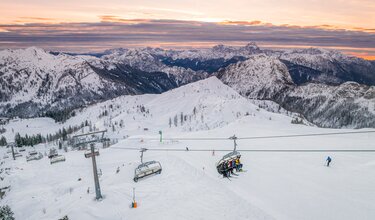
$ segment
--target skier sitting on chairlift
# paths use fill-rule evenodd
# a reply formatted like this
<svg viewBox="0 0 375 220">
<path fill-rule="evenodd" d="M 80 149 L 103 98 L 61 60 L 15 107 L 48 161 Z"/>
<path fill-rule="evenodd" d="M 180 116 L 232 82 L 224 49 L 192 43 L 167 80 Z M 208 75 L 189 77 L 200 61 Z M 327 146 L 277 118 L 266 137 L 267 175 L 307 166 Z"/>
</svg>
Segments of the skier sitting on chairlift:
<svg viewBox="0 0 375 220">
<path fill-rule="evenodd" d="M 230 162 L 230 173 L 233 174 L 234 172 L 235 167 L 236 169 L 235 162 L 234 160 L 233 160 L 231 161 Z"/>
<path fill-rule="evenodd" d="M 236 158 L 235 163 L 236 170 L 237 172 L 242 171 L 242 166 L 243 166 L 240 161 L 240 156 Z"/>
<path fill-rule="evenodd" d="M 230 177 L 230 163 L 229 162 L 225 162 L 224 165 L 224 169 L 225 177 Z"/>
</svg>

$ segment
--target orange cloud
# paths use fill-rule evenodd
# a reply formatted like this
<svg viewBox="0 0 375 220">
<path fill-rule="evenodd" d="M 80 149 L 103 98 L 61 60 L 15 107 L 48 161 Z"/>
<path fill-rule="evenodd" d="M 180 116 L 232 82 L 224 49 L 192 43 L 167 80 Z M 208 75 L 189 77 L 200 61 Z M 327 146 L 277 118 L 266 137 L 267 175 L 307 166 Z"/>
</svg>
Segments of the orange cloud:
<svg viewBox="0 0 375 220">
<path fill-rule="evenodd" d="M 224 20 L 226 21 L 218 22 L 217 23 L 217 24 L 226 25 L 246 25 L 244 26 L 249 25 L 259 25 L 263 23 L 260 21 L 254 20 L 256 21 L 236 21 Z"/>
<path fill-rule="evenodd" d="M 151 20 L 147 19 L 128 19 L 122 18 L 118 16 L 110 15 L 102 15 L 100 16 L 99 17 L 101 22 L 116 22 L 121 23 L 134 24 L 148 22 Z"/>
<path fill-rule="evenodd" d="M 375 56 L 359 56 L 361 55 L 357 56 L 367 60 L 375 60 Z"/>
<path fill-rule="evenodd" d="M 54 23 L 58 23 L 58 21 L 57 20 L 53 18 L 39 17 L 18 17 L 18 19 L 13 21 L 16 23 L 20 23 L 24 24 L 31 23 L 43 23 L 47 24 Z"/>
<path fill-rule="evenodd" d="M 344 27 L 326 24 L 318 25 L 313 25 L 305 26 L 290 24 L 283 24 L 277 25 L 270 23 L 265 23 L 261 21 L 257 20 L 251 21 L 239 21 L 229 20 L 225 20 L 221 22 L 216 22 L 217 24 L 224 25 L 239 25 L 248 26 L 261 25 L 270 27 L 275 26 L 276 26 L 299 29 L 297 28 L 310 28 L 328 30 L 339 30 L 358 31 L 370 33 L 375 33 L 375 29 L 370 28 L 356 27 L 352 27 L 348 26 Z"/>
</svg>

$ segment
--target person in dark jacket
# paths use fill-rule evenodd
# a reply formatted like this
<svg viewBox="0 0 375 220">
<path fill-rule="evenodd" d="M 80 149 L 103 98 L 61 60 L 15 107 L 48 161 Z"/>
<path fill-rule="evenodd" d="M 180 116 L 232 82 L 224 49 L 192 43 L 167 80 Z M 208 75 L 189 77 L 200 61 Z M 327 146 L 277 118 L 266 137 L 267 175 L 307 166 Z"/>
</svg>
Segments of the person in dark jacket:
<svg viewBox="0 0 375 220">
<path fill-rule="evenodd" d="M 234 172 L 235 167 L 236 169 L 235 161 L 236 160 L 232 160 L 231 163 L 231 172 L 233 175 Z"/>
<path fill-rule="evenodd" d="M 226 163 L 225 161 L 225 170 L 228 178 L 229 176 L 230 178 L 230 164 L 228 160 Z"/>
<path fill-rule="evenodd" d="M 327 164 L 326 163 L 327 167 L 329 167 L 332 160 L 330 156 L 328 156 L 326 160 Z"/>
</svg>

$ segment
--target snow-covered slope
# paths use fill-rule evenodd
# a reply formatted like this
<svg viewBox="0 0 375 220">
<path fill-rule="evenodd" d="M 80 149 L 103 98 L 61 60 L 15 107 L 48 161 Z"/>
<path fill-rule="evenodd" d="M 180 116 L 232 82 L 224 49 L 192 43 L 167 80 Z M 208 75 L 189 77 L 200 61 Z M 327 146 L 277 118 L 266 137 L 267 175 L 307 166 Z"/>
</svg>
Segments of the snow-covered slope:
<svg viewBox="0 0 375 220">
<path fill-rule="evenodd" d="M 111 119 L 110 124 L 119 124 L 123 120 L 124 130 L 141 130 L 145 128 L 155 129 L 155 131 L 167 129 L 186 131 L 208 130 L 226 125 L 246 115 L 251 116 L 256 116 L 262 118 L 268 118 L 276 115 L 259 108 L 233 90 L 233 89 L 225 85 L 215 77 L 210 78 L 186 85 L 159 95 L 124 96 L 98 104 L 80 111 L 77 117 L 74 117 L 67 122 L 76 121 L 78 117 L 87 117 L 80 120 L 84 120 L 103 121 L 97 124 L 98 127 L 109 126 L 105 119 Z M 94 119 L 106 110 L 108 111 L 108 116 L 98 120 Z"/>
<path fill-rule="evenodd" d="M 339 219 L 343 220 L 360 219 L 369 220 L 375 217 L 374 196 L 372 188 L 375 183 L 373 171 L 375 165 L 373 156 L 369 153 L 307 152 L 292 153 L 260 152 L 245 152 L 252 149 L 324 149 L 328 150 L 341 149 L 375 149 L 375 136 L 371 134 L 359 134 L 298 138 L 238 140 L 238 148 L 245 171 L 228 180 L 217 173 L 215 165 L 227 151 L 232 150 L 233 142 L 227 138 L 235 134 L 239 137 L 337 132 L 342 130 L 325 129 L 290 123 L 292 118 L 259 109 L 248 100 L 213 77 L 160 94 L 124 96 L 75 111 L 76 115 L 63 124 L 57 124 L 45 118 L 12 121 L 5 127 L 9 136 L 12 129 L 23 134 L 30 134 L 34 131 L 45 134 L 87 120 L 91 120 L 97 129 L 108 128 L 108 138 L 119 138 L 119 142 L 106 149 L 99 149 L 100 155 L 96 159 L 101 174 L 99 180 L 104 200 L 94 201 L 95 196 L 91 160 L 84 157 L 83 151 L 58 152 L 66 156 L 66 162 L 50 165 L 46 157 L 38 161 L 25 162 L 25 154 L 16 160 L 2 159 L 0 166 L 1 188 L 8 186 L 4 199 L 0 200 L 0 205 L 8 204 L 15 213 L 16 219 L 59 219 L 66 215 L 71 219 L 143 219 L 205 219 L 212 220 L 233 218 L 259 220 L 276 219 L 280 220 L 297 219 Z M 143 179 L 136 183 L 133 180 L 134 170 L 139 164 L 139 149 L 144 147 L 150 149 L 144 155 L 144 161 L 156 160 L 161 162 L 163 169 L 161 174 Z M 36 150 L 45 154 L 54 143 L 36 145 Z M 133 187 L 135 189 L 138 208 L 130 209 Z M 330 167 L 323 166 L 328 153 L 334 159 Z M 158 130 L 163 130 L 164 141 L 159 143 Z M 189 117 L 181 123 L 180 112 Z M 0 156 L 6 154 L 7 149 L 0 148 Z M 171 141 L 167 139 L 176 137 L 180 141 Z M 177 115 L 178 119 L 176 127 L 173 118 Z M 225 139 L 206 141 L 218 137 Z M 173 119 L 169 128 L 169 118 Z M 84 128 L 76 133 L 88 130 Z M 194 141 L 188 138 L 199 139 Z"/>
<path fill-rule="evenodd" d="M 356 128 L 369 127 L 375 127 L 375 99 L 374 86 L 367 86 L 352 82 L 348 82 L 337 85 L 328 85 L 324 83 L 305 83 L 301 85 L 297 85 L 293 80 L 287 66 L 280 60 L 272 56 L 262 54 L 252 56 L 247 60 L 233 64 L 219 71 L 217 75 L 223 82 L 233 88 L 242 95 L 251 99 L 271 100 L 276 102 L 284 108 L 290 111 L 300 113 L 311 122 L 323 127 L 352 127 Z"/>
</svg>

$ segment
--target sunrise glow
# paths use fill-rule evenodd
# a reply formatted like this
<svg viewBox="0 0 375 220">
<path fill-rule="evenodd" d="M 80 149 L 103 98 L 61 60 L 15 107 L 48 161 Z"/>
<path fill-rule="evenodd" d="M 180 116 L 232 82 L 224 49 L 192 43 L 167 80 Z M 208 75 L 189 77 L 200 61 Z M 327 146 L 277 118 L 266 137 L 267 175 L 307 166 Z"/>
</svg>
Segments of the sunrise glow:
<svg viewBox="0 0 375 220">
<path fill-rule="evenodd" d="M 270 0 L 260 1 L 250 0 L 228 1 L 179 1 L 165 0 L 152 2 L 143 0 L 139 1 L 132 0 L 128 1 L 111 0 L 105 1 L 94 0 L 72 1 L 15 0 L 17 1 L 1 1 L 0 6 L 0 48 L 8 48 L 10 44 L 14 49 L 36 45 L 48 49 L 64 48 L 73 51 L 80 51 L 88 49 L 99 50 L 116 47 L 133 47 L 152 46 L 184 48 L 189 47 L 208 47 L 219 43 L 243 45 L 250 41 L 255 41 L 262 45 L 270 47 L 327 47 L 341 50 L 345 53 L 369 59 L 374 59 L 375 31 L 375 2 L 370 0 L 348 0 L 318 1 L 314 0 L 302 1 Z M 199 28 L 208 28 L 221 34 L 221 38 L 212 37 L 209 33 L 203 33 Z M 63 34 L 66 45 L 57 45 L 62 41 L 56 38 L 56 43 L 51 37 L 50 33 L 56 33 L 60 38 Z M 180 39 L 170 39 L 164 35 L 178 33 L 183 33 Z M 106 44 L 98 47 L 99 33 L 102 39 L 107 39 Z M 76 35 L 87 37 L 85 42 L 77 41 Z M 280 39 L 269 38 L 275 32 L 280 33 Z M 151 33 L 143 42 L 139 37 L 148 33 Z M 291 42 L 297 36 L 297 42 Z M 240 37 L 236 35 L 236 31 L 240 33 Z M 49 39 L 44 42 L 40 39 Z M 174 30 L 168 28 L 173 26 Z"/>
</svg>

